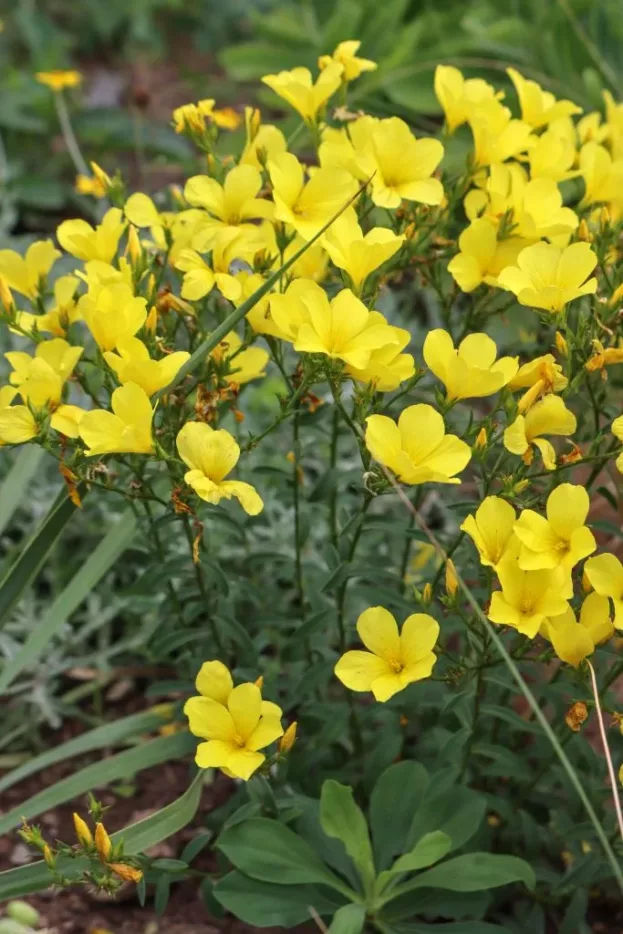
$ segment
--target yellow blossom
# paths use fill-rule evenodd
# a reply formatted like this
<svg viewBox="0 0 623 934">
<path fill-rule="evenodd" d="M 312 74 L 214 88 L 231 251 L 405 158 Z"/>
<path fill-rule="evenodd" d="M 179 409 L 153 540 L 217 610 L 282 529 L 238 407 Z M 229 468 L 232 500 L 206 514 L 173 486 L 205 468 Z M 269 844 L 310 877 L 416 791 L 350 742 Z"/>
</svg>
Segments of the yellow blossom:
<svg viewBox="0 0 623 934">
<path fill-rule="evenodd" d="M 139 883 L 143 877 L 143 872 L 139 869 L 124 863 L 119 863 L 113 862 L 107 864 L 109 869 L 113 871 L 119 878 L 126 882 Z"/>
<path fill-rule="evenodd" d="M 273 187 L 273 195 L 276 219 L 291 224 L 304 240 L 310 240 L 345 204 L 357 191 L 356 183 L 350 174 L 342 169 L 318 168 L 308 181 L 305 181 L 304 167 L 292 153 L 282 152 L 268 162 L 268 169 Z"/>
<path fill-rule="evenodd" d="M 269 360 L 269 353 L 261 347 L 249 347 L 242 349 L 242 339 L 232 330 L 217 346 L 212 352 L 210 356 L 219 363 L 227 361 L 228 371 L 224 377 L 227 382 L 241 385 L 265 375 L 265 368 Z"/>
<path fill-rule="evenodd" d="M 195 687 L 201 696 L 192 698 L 192 703 L 188 702 L 186 713 L 189 716 L 189 711 L 200 712 L 205 706 L 204 699 L 226 706 L 234 686 L 232 675 L 228 668 L 221 662 L 217 660 L 212 660 L 203 663 L 195 681 Z M 262 714 L 266 716 L 275 716 L 280 718 L 282 714 L 281 708 L 276 704 L 266 700 L 262 700 Z M 257 683 L 258 688 L 262 689 L 262 683 Z M 191 724 L 191 731 L 194 731 Z"/>
<path fill-rule="evenodd" d="M 263 709 L 260 689 L 253 683 L 244 683 L 232 689 L 225 702 L 221 703 L 208 697 L 190 698 L 183 709 L 189 720 L 190 730 L 194 735 L 208 741 L 198 744 L 195 760 L 199 768 L 222 768 L 235 777 L 247 780 L 264 763 L 266 756 L 260 751 L 279 739 L 283 734 L 280 716 L 272 711 L 267 713 Z"/>
<path fill-rule="evenodd" d="M 611 429 L 612 433 L 617 439 L 623 443 L 623 416 L 619 416 L 612 422 Z M 623 473 L 623 453 L 620 453 L 615 462 L 615 466 L 620 473 Z"/>
<path fill-rule="evenodd" d="M 116 347 L 117 353 L 110 351 L 105 352 L 103 356 L 107 363 L 116 374 L 120 382 L 124 384 L 131 382 L 141 387 L 149 397 L 169 385 L 175 378 L 180 368 L 189 359 L 190 355 L 187 351 L 179 351 L 169 354 L 158 360 L 151 359 L 147 348 L 137 337 L 125 337 L 118 342 Z"/>
<path fill-rule="evenodd" d="M 586 242 L 577 242 L 563 249 L 541 241 L 525 249 L 518 255 L 517 266 L 506 267 L 498 277 L 498 286 L 515 294 L 520 304 L 542 309 L 555 313 L 561 312 L 567 303 L 585 295 L 594 294 L 597 288 L 596 277 L 588 278 L 596 265 L 597 257 Z"/>
<path fill-rule="evenodd" d="M 609 203 L 623 201 L 623 155 L 615 160 L 605 147 L 592 140 L 581 147 L 579 158 L 579 169 L 585 184 L 585 190 L 581 205 L 585 206 L 596 203 L 603 202 Z"/>
<path fill-rule="evenodd" d="M 555 392 L 560 392 L 568 386 L 568 379 L 564 375 L 561 367 L 555 360 L 553 354 L 545 354 L 534 359 L 521 366 L 514 377 L 508 384 L 510 390 L 527 389 L 528 391 L 519 403 L 519 412 L 527 410 L 539 397 Z"/>
<path fill-rule="evenodd" d="M 90 196 L 100 199 L 105 197 L 107 193 L 107 186 L 104 185 L 96 175 L 91 176 L 83 174 L 77 174 L 74 187 L 76 192 L 79 194 Z"/>
<path fill-rule="evenodd" d="M 0 275 L 8 287 L 31 299 L 37 299 L 43 292 L 47 277 L 56 260 L 62 255 L 54 246 L 52 240 L 34 242 L 27 249 L 24 258 L 14 250 L 0 250 Z"/>
<path fill-rule="evenodd" d="M 79 437 L 79 426 L 87 410 L 71 404 L 63 404 L 57 407 L 51 416 L 50 423 L 51 428 L 70 438 L 75 438 Z"/>
<path fill-rule="evenodd" d="M 153 413 L 149 398 L 143 389 L 134 383 L 128 383 L 113 392 L 111 400 L 112 412 L 101 410 L 93 410 L 85 413 L 79 424 L 79 435 L 88 447 L 85 452 L 87 456 L 99 456 L 111 453 L 126 453 L 151 454 L 154 450 L 151 431 L 151 424 Z"/>
<path fill-rule="evenodd" d="M 569 100 L 557 100 L 551 92 L 544 91 L 537 82 L 524 78 L 515 68 L 507 68 L 506 70 L 515 87 L 520 102 L 522 120 L 537 129 L 557 119 L 581 113 L 582 109 Z"/>
<path fill-rule="evenodd" d="M 484 333 L 473 333 L 464 338 L 459 346 L 455 349 L 451 335 L 443 329 L 434 329 L 428 333 L 423 346 L 424 360 L 431 371 L 444 384 L 448 400 L 455 400 L 488 396 L 498 391 L 514 377 L 518 368 L 518 358 L 503 357 L 496 360 L 497 350 L 495 342 Z"/>
<path fill-rule="evenodd" d="M 532 141 L 532 128 L 529 124 L 517 119 L 513 119 L 510 110 L 494 98 L 485 98 L 469 110 L 468 121 L 474 137 L 474 161 L 476 166 L 485 166 L 502 162 L 526 152 Z"/>
<path fill-rule="evenodd" d="M 516 519 L 515 511 L 511 504 L 496 496 L 488 496 L 483 501 L 474 514 L 466 517 L 460 527 L 473 541 L 479 553 L 481 564 L 495 569 L 506 553 L 514 538 L 514 526 Z"/>
<path fill-rule="evenodd" d="M 365 440 L 367 448 L 375 459 L 393 472 L 402 481 L 408 484 L 431 482 L 458 484 L 461 480 L 455 475 L 465 468 L 471 457 L 471 449 L 465 442 L 453 435 L 446 435 L 443 417 L 431 405 L 417 404 L 407 407 L 401 414 L 397 424 L 388 416 L 374 415 L 367 417 Z"/>
<path fill-rule="evenodd" d="M 0 406 L 0 446 L 4 444 L 19 444 L 26 443 L 36 437 L 38 433 L 38 427 L 35 419 L 28 405 Z M 2 400 L 0 396 L 0 404 Z"/>
<path fill-rule="evenodd" d="M 18 312 L 16 316 L 16 323 L 22 331 L 32 334 L 35 329 L 40 333 L 48 332 L 59 337 L 65 337 L 69 325 L 81 318 L 75 298 L 75 294 L 80 280 L 74 276 L 69 275 L 59 277 L 55 282 L 53 287 L 54 303 L 51 309 L 44 314 L 37 315 L 26 312 Z"/>
<path fill-rule="evenodd" d="M 369 275 L 388 260 L 398 251 L 405 239 L 403 235 L 395 235 L 389 228 L 379 227 L 373 228 L 364 235 L 358 221 L 354 210 L 349 209 L 337 219 L 324 236 L 323 244 L 332 261 L 337 267 L 346 271 L 351 279 L 353 289 L 358 293 Z"/>
<path fill-rule="evenodd" d="M 47 72 L 37 72 L 35 77 L 38 82 L 46 86 L 56 93 L 66 88 L 71 88 L 76 87 L 82 82 L 82 76 L 78 71 L 72 70 L 55 70 Z"/>
<path fill-rule="evenodd" d="M 484 100 L 493 100 L 504 96 L 502 92 L 498 92 L 487 82 L 479 78 L 473 78 L 465 79 L 460 70 L 452 66 L 438 65 L 435 70 L 434 85 L 435 94 L 444 112 L 448 132 L 453 133 L 456 128 L 467 121 L 475 105 Z"/>
<path fill-rule="evenodd" d="M 439 140 L 427 138 L 417 139 L 404 121 L 396 116 L 371 124 L 369 137 L 357 160 L 358 169 L 363 176 L 371 179 L 371 199 L 378 207 L 397 208 L 403 199 L 430 205 L 440 205 L 444 196 L 442 183 L 432 175 L 442 159 L 444 151 Z"/>
<path fill-rule="evenodd" d="M 610 553 L 604 553 L 591 558 L 586 563 L 584 567 L 585 574 L 598 595 L 611 598 L 614 609 L 614 625 L 618 630 L 623 630 L 623 566 L 618 557 Z"/>
<path fill-rule="evenodd" d="M 574 168 L 576 157 L 576 151 L 574 143 L 553 131 L 549 130 L 539 136 L 528 152 L 528 159 L 531 179 L 548 178 L 558 183 L 576 177 L 580 174 L 580 170 Z"/>
<path fill-rule="evenodd" d="M 315 82 L 313 82 L 311 73 L 308 68 L 298 67 L 290 70 L 264 76 L 261 80 L 300 114 L 302 118 L 308 122 L 312 122 L 321 109 L 342 83 L 343 65 L 337 63 L 333 63 L 328 65 L 323 69 Z"/>
<path fill-rule="evenodd" d="M 275 293 L 270 296 L 269 302 L 271 330 L 266 332 L 285 340 L 294 343 L 303 324 L 310 324 L 309 302 L 305 299 L 309 297 L 312 303 L 324 306 L 326 301 L 326 294 L 317 283 L 310 279 L 300 278 L 292 281 L 284 293 Z"/>
<path fill-rule="evenodd" d="M 549 394 L 530 408 L 525 415 L 518 415 L 514 422 L 504 430 L 504 446 L 510 452 L 524 457 L 525 462 L 530 463 L 532 456 L 531 445 L 536 446 L 540 452 L 546 469 L 553 470 L 556 465 L 556 455 L 552 444 L 542 436 L 547 435 L 569 436 L 575 432 L 577 425 L 575 416 L 565 405 L 564 401 L 558 396 Z"/>
<path fill-rule="evenodd" d="M 229 171 L 222 185 L 213 178 L 204 175 L 194 176 L 187 181 L 184 190 L 184 196 L 191 206 L 201 208 L 207 211 L 215 225 L 236 226 L 256 218 L 271 218 L 273 211 L 272 202 L 257 197 L 262 185 L 260 170 L 252 165 L 237 165 Z"/>
<path fill-rule="evenodd" d="M 593 653 L 596 647 L 612 637 L 614 630 L 609 613 L 609 602 L 607 597 L 592 592 L 582 603 L 579 623 L 571 606 L 561 615 L 547 618 L 541 626 L 541 634 L 550 641 L 558 657 L 563 661 L 577 667 L 585 658 Z"/>
<path fill-rule="evenodd" d="M 377 70 L 377 63 L 368 59 L 356 57 L 362 42 L 354 40 L 347 40 L 339 43 L 331 55 L 320 56 L 318 60 L 318 67 L 322 70 L 336 63 L 343 67 L 342 78 L 343 82 L 350 82 L 356 79 L 364 72 Z"/>
<path fill-rule="evenodd" d="M 599 339 L 593 339 L 592 343 L 594 350 L 593 354 L 585 364 L 585 369 L 591 372 L 598 370 L 602 371 L 608 366 L 614 365 L 623 362 L 623 346 L 605 348 Z"/>
<path fill-rule="evenodd" d="M 564 573 L 560 569 L 550 570 L 523 570 L 518 566 L 517 557 L 518 549 L 510 548 L 496 569 L 502 590 L 493 593 L 488 614 L 488 618 L 494 623 L 511 626 L 530 638 L 534 638 L 546 617 L 557 616 L 565 612 L 568 604 L 561 594 L 561 583 Z"/>
<path fill-rule="evenodd" d="M 450 261 L 447 268 L 463 292 L 471 292 L 483 282 L 489 285 L 496 285 L 499 273 L 505 268 L 515 263 L 519 254 L 529 243 L 526 239 L 518 237 L 509 237 L 498 241 L 495 227 L 487 218 L 476 218 L 460 234 L 458 244 L 460 252 Z"/>
<path fill-rule="evenodd" d="M 413 355 L 401 353 L 411 340 L 411 332 L 389 325 L 390 330 L 397 342 L 372 350 L 366 367 L 358 368 L 352 365 L 346 365 L 345 372 L 355 380 L 374 386 L 375 391 L 382 392 L 393 391 L 403 382 L 411 378 L 415 372 L 415 365 Z M 373 323 L 383 324 L 387 323 L 381 314 L 373 311 L 369 314 Z"/>
<path fill-rule="evenodd" d="M 262 511 L 263 503 L 256 490 L 249 483 L 224 479 L 237 464 L 240 454 L 240 449 L 234 438 L 225 429 L 215 430 L 205 423 L 187 422 L 177 435 L 176 443 L 180 457 L 189 468 L 184 477 L 186 483 L 194 489 L 199 497 L 210 503 L 217 504 L 222 499 L 237 498 L 245 511 L 252 516 Z"/>
<path fill-rule="evenodd" d="M 41 408 L 49 403 L 53 405 L 60 403 L 63 386 L 69 378 L 83 351 L 83 347 L 72 347 L 63 338 L 54 338 L 47 341 L 43 341 L 37 345 L 34 357 L 18 350 L 4 354 L 13 369 L 10 378 L 11 384 L 17 387 L 22 398 L 36 408 Z"/>
<path fill-rule="evenodd" d="M 335 667 L 335 675 L 348 689 L 360 692 L 371 691 L 377 701 L 385 702 L 412 683 L 429 677 L 437 659 L 433 650 L 439 634 L 439 624 L 428 614 L 412 614 L 405 620 L 400 633 L 394 616 L 382 606 L 370 608 L 360 615 L 357 622 L 357 631 L 367 651 L 348 651 L 340 658 Z"/>
<path fill-rule="evenodd" d="M 246 143 L 239 161 L 239 165 L 249 165 L 259 170 L 266 161 L 278 154 L 287 150 L 287 145 L 285 137 L 280 129 L 274 125 L 261 123 L 260 111 L 255 108 L 245 107 Z"/>
<path fill-rule="evenodd" d="M 77 219 L 63 221 L 57 229 L 57 237 L 60 244 L 68 253 L 83 261 L 98 260 L 106 264 L 111 263 L 117 252 L 118 245 L 126 226 L 121 209 L 116 208 L 109 208 L 99 225 L 94 228 L 85 220 Z"/>
<path fill-rule="evenodd" d="M 181 294 L 182 298 L 191 301 L 197 301 L 209 294 L 213 288 L 217 287 L 224 297 L 233 302 L 239 302 L 242 292 L 242 284 L 239 278 L 230 272 L 231 265 L 234 260 L 251 260 L 261 242 L 258 233 L 255 229 L 228 227 L 220 230 L 215 241 L 211 246 L 212 250 L 211 265 L 204 260 L 197 249 L 183 248 L 179 253 L 174 263 L 176 269 L 184 272 Z"/>
<path fill-rule="evenodd" d="M 135 335 L 145 322 L 146 316 L 146 300 L 141 297 L 135 297 L 130 287 L 123 280 L 107 285 L 95 286 L 79 299 L 78 308 L 101 351 L 112 351 L 121 342 Z"/>
</svg>

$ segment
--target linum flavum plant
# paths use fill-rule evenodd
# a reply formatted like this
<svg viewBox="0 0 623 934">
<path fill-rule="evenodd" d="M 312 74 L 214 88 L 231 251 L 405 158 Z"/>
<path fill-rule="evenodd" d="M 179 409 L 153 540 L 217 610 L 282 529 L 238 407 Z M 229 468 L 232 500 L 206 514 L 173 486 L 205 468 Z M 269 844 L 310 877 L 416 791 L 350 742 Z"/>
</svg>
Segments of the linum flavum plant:
<svg viewBox="0 0 623 934">
<path fill-rule="evenodd" d="M 52 239 L 30 246 L 25 256 L 0 251 L 1 292 L 10 371 L 1 392 L 0 439 L 4 445 L 38 444 L 57 460 L 70 498 L 52 513 L 56 524 L 108 492 L 128 502 L 155 562 L 143 598 L 155 619 L 138 654 L 176 667 L 186 701 L 160 736 L 73 778 L 69 795 L 192 750 L 199 769 L 185 796 L 120 834 L 144 900 L 154 882 L 160 911 L 173 881 L 196 873 L 211 911 L 218 905 L 250 924 L 291 927 L 312 917 L 335 932 L 465 932 L 588 931 L 591 919 L 607 917 L 623 884 L 620 858 L 623 828 L 614 765 L 621 752 L 616 687 L 623 625 L 623 566 L 619 559 L 623 445 L 621 374 L 623 106 L 607 97 L 606 116 L 585 113 L 509 68 L 513 96 L 448 66 L 438 67 L 435 88 L 447 120 L 440 139 L 419 138 L 400 117 L 378 118 L 349 110 L 349 85 L 375 64 L 358 56 L 358 42 L 346 42 L 320 61 L 316 77 L 303 67 L 264 77 L 264 83 L 303 118 L 291 140 L 248 107 L 243 146 L 224 154 L 237 117 L 206 100 L 177 109 L 173 122 L 201 151 L 201 171 L 156 202 L 92 165 L 105 208 L 97 225 L 66 219 Z M 233 796 L 208 819 L 223 860 L 216 876 L 190 867 L 209 835 L 160 867 L 139 854 L 193 819 L 203 783 L 223 774 Z M 45 865 L 0 874 L 0 892 L 19 896 L 51 882 Z M 0 820 L 3 831 L 42 812 L 41 800 L 31 799 Z M 62 852 L 52 867 L 57 882 L 86 877 Z M 27 640 L 0 682 L 5 690 L 35 651 Z M 4 614 L 15 604 L 15 572 L 0 591 Z M 117 871 L 106 857 L 107 885 Z"/>
</svg>

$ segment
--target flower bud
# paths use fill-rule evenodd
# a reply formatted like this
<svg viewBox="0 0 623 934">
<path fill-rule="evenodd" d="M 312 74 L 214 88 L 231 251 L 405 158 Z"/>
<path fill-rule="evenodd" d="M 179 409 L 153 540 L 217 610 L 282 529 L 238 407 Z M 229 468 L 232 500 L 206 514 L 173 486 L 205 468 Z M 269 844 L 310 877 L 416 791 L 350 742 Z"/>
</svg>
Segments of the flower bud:
<svg viewBox="0 0 623 934">
<path fill-rule="evenodd" d="M 90 829 L 84 820 L 75 811 L 73 814 L 73 820 L 76 836 L 80 844 L 85 847 L 90 848 L 93 844 L 93 837 Z"/>
<path fill-rule="evenodd" d="M 602 227 L 606 227 L 610 225 L 611 221 L 611 213 L 608 207 L 604 205 L 601 209 L 600 216 L 600 220 Z"/>
<path fill-rule="evenodd" d="M 432 601 L 432 586 L 430 582 L 427 582 L 424 586 L 422 593 L 422 604 L 427 605 Z"/>
<path fill-rule="evenodd" d="M 577 236 L 580 241 L 592 242 L 592 237 L 589 228 L 585 219 L 582 219 L 578 227 L 577 232 Z"/>
<path fill-rule="evenodd" d="M 158 320 L 158 312 L 156 306 L 152 305 L 146 319 L 145 323 L 145 327 L 148 332 L 153 335 L 156 333 L 157 324 Z"/>
<path fill-rule="evenodd" d="M 132 265 L 135 266 L 139 263 L 142 257 L 142 247 L 138 235 L 136 227 L 132 224 L 129 225 L 127 234 L 128 240 L 128 253 Z"/>
<path fill-rule="evenodd" d="M 518 495 L 522 493 L 526 489 L 529 487 L 530 483 L 529 479 L 526 478 L 519 481 L 513 485 L 512 492 L 514 495 Z"/>
<path fill-rule="evenodd" d="M 297 722 L 295 721 L 290 724 L 279 741 L 279 752 L 282 754 L 288 753 L 292 748 L 296 740 L 297 730 Z"/>
<path fill-rule="evenodd" d="M 121 863 L 110 863 L 109 868 L 120 878 L 124 881 L 139 883 L 143 876 L 142 871 L 127 864 Z"/>
<path fill-rule="evenodd" d="M 256 679 L 255 683 L 255 687 L 256 686 L 261 690 L 263 689 L 264 683 L 264 679 L 263 675 L 261 675 Z"/>
<path fill-rule="evenodd" d="M 614 291 L 608 302 L 609 307 L 613 307 L 623 299 L 623 283 L 621 283 Z"/>
<path fill-rule="evenodd" d="M 476 438 L 474 443 L 474 447 L 477 451 L 485 448 L 488 442 L 488 438 L 486 430 L 483 426 L 480 430 Z"/>
<path fill-rule="evenodd" d="M 588 719 L 588 710 L 586 704 L 583 702 L 579 701 L 574 703 L 565 715 L 565 721 L 568 728 L 574 732 L 579 732 L 583 724 Z"/>
<path fill-rule="evenodd" d="M 11 292 L 4 278 L 0 275 L 0 301 L 7 311 L 12 311 L 14 308 L 14 304 Z"/>
<path fill-rule="evenodd" d="M 450 597 L 454 597 L 458 588 L 458 581 L 456 568 L 452 560 L 449 557 L 446 562 L 445 575 L 445 584 L 447 593 Z"/>
<path fill-rule="evenodd" d="M 557 349 L 561 356 L 567 357 L 569 351 L 568 344 L 565 338 L 560 331 L 556 331 L 555 338 L 555 344 Z"/>
<path fill-rule="evenodd" d="M 45 844 L 42 852 L 44 860 L 49 869 L 55 869 L 56 862 L 56 858 L 48 844 Z"/>
<path fill-rule="evenodd" d="M 103 824 L 98 822 L 95 829 L 95 845 L 99 856 L 102 861 L 106 862 L 110 856 L 112 849 L 112 842 Z"/>
</svg>

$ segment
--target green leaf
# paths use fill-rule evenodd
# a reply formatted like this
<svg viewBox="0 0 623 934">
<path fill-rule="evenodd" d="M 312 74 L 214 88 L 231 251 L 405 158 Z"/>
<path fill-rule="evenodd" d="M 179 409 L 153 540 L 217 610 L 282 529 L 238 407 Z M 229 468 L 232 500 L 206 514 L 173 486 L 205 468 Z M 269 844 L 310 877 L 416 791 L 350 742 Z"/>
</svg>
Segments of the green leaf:
<svg viewBox="0 0 623 934">
<path fill-rule="evenodd" d="M 32 481 L 39 469 L 45 453 L 41 447 L 34 445 L 27 445 L 20 450 L 10 470 L 3 481 L 0 490 L 0 535 L 4 532 L 27 492 Z"/>
<path fill-rule="evenodd" d="M 8 811 L 0 817 L 0 835 L 7 832 L 20 825 L 23 818 L 29 820 L 67 801 L 91 790 L 132 775 L 139 771 L 172 759 L 183 757 L 196 747 L 196 740 L 190 733 L 177 733 L 166 737 L 159 737 L 141 745 L 90 765 L 52 785 Z"/>
<path fill-rule="evenodd" d="M 36 575 L 67 524 L 73 516 L 77 508 L 62 488 L 47 516 L 0 584 L 0 629 L 6 623 L 12 610 Z M 85 490 L 84 485 L 79 485 L 78 490 L 80 496 L 84 496 Z"/>
<path fill-rule="evenodd" d="M 522 882 L 531 890 L 535 889 L 536 881 L 534 872 L 528 863 L 518 857 L 479 852 L 460 855 L 421 874 L 416 878 L 393 889 L 381 902 L 388 901 L 406 893 L 422 888 L 439 888 L 456 892 L 473 892 L 487 890 L 515 882 Z"/>
<path fill-rule="evenodd" d="M 378 881 L 378 891 L 382 890 L 391 877 L 401 873 L 411 872 L 426 868 L 443 858 L 452 848 L 451 838 L 446 834 L 440 831 L 434 831 L 423 836 L 411 851 L 398 858 L 389 870 L 380 874 Z"/>
<path fill-rule="evenodd" d="M 382 869 L 388 866 L 396 854 L 403 852 L 408 846 L 407 838 L 411 821 L 421 802 L 430 780 L 427 771 L 421 764 L 411 761 L 404 761 L 389 766 L 378 779 L 372 793 L 370 803 L 370 822 L 378 868 Z"/>
<path fill-rule="evenodd" d="M 479 921 L 461 921 L 442 924 L 409 924 L 396 926 L 395 930 L 396 934 L 511 934 L 508 928 Z"/>
<path fill-rule="evenodd" d="M 141 821 L 135 823 L 112 835 L 113 844 L 124 840 L 124 852 L 129 855 L 136 854 L 160 842 L 186 826 L 193 818 L 199 805 L 205 772 L 200 770 L 184 794 L 164 808 Z M 22 896 L 48 888 L 50 884 L 50 874 L 47 866 L 42 860 L 38 862 L 0 873 L 0 901 Z M 85 859 L 59 861 L 59 867 L 65 875 L 75 879 L 89 865 Z"/>
<path fill-rule="evenodd" d="M 94 750 L 114 746 L 130 737 L 139 736 L 161 726 L 169 717 L 152 710 L 119 719 L 95 728 L 73 739 L 54 747 L 35 757 L 0 778 L 0 793 L 27 777 L 40 771 L 54 764 Z"/>
<path fill-rule="evenodd" d="M 359 905 L 351 904 L 342 907 L 336 912 L 329 928 L 328 934 L 360 934 L 363 930 L 366 917 L 366 912 L 364 907 Z"/>
<path fill-rule="evenodd" d="M 320 806 L 320 819 L 322 828 L 327 836 L 341 840 L 346 850 L 359 872 L 366 891 L 373 885 L 375 877 L 374 858 L 366 818 L 354 799 L 352 789 L 331 779 L 325 781 L 322 786 Z"/>
<path fill-rule="evenodd" d="M 109 530 L 100 543 L 87 559 L 66 587 L 55 600 L 15 656 L 0 674 L 0 695 L 4 692 L 22 670 L 34 662 L 72 614 L 115 563 L 122 553 L 130 543 L 136 530 L 136 518 L 132 512 L 128 511 Z"/>
<path fill-rule="evenodd" d="M 451 838 L 452 844 L 451 850 L 457 850 L 470 840 L 481 824 L 486 810 L 486 799 L 470 789 L 462 786 L 445 788 L 436 791 L 436 784 L 433 777 L 428 792 L 422 799 L 414 815 L 408 837 L 407 846 L 412 846 L 414 842 L 425 834 L 439 829 Z"/>
<path fill-rule="evenodd" d="M 232 871 L 214 887 L 213 894 L 221 905 L 246 924 L 262 927 L 280 926 L 289 929 L 311 918 L 309 906 L 313 907 L 319 915 L 331 915 L 338 905 L 312 885 L 294 885 L 282 886 L 259 881 L 249 877 L 238 871 Z"/>
<path fill-rule="evenodd" d="M 264 882 L 278 883 L 282 886 L 301 884 L 322 884 L 330 886 L 348 897 L 356 895 L 329 870 L 310 846 L 289 828 L 277 821 L 263 818 L 254 818 L 229 828 L 220 837 L 216 845 L 227 856 L 234 866 L 252 878 Z"/>
</svg>

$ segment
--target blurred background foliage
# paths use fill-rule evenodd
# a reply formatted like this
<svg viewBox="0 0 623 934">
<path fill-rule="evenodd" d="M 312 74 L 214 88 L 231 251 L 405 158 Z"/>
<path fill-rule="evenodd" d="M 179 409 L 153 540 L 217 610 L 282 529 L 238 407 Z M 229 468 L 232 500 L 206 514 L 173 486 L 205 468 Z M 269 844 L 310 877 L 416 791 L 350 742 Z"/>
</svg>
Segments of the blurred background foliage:
<svg viewBox="0 0 623 934">
<path fill-rule="evenodd" d="M 604 87 L 619 95 L 623 70 L 623 28 L 619 0 L 393 0 L 301 0 L 289 3 L 278 0 L 204 0 L 200 3 L 183 0 L 111 0 L 104 4 L 91 0 L 1 0 L 0 75 L 3 91 L 0 113 L 0 238 L 48 232 L 67 214 L 92 214 L 92 202 L 74 193 L 74 170 L 60 135 L 52 94 L 34 79 L 36 71 L 60 68 L 79 68 L 85 81 L 70 99 L 74 127 L 86 156 L 113 170 L 120 163 L 133 186 L 157 190 L 194 169 L 194 156 L 170 126 L 171 109 L 190 100 L 208 96 L 240 108 L 254 93 L 263 106 L 274 109 L 277 101 L 269 89 L 256 90 L 259 76 L 298 65 L 314 66 L 319 54 L 330 52 L 341 39 L 360 37 L 365 55 L 379 62 L 379 69 L 360 80 L 352 104 L 379 115 L 399 114 L 423 132 L 436 128 L 440 115 L 431 84 L 436 63 L 445 62 L 505 85 L 505 67 L 512 63 L 559 95 L 573 98 L 586 109 L 600 108 Z"/>
</svg>

